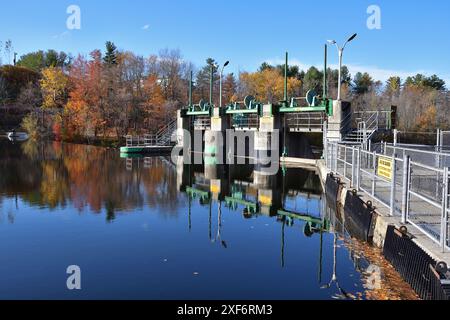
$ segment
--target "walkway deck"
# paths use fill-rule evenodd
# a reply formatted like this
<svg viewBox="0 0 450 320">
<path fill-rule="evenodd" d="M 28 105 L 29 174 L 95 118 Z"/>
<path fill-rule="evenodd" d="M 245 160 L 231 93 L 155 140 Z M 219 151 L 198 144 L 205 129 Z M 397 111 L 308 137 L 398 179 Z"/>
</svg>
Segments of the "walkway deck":
<svg viewBox="0 0 450 320">
<path fill-rule="evenodd" d="M 121 147 L 120 149 L 120 153 L 123 154 L 170 154 L 173 148 L 172 146 L 130 146 L 126 147 Z"/>
</svg>

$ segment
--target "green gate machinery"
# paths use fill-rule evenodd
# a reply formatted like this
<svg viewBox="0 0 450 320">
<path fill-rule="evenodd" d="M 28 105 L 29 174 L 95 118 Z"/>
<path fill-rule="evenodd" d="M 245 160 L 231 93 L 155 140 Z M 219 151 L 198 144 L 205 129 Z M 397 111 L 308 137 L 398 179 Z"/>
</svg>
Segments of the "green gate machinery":
<svg viewBox="0 0 450 320">
<path fill-rule="evenodd" d="M 240 101 L 231 103 L 227 106 L 225 110 L 225 114 L 231 116 L 231 125 L 236 129 L 255 129 L 259 128 L 259 118 L 262 114 L 263 104 L 253 97 L 254 96 L 249 95 L 245 97 L 244 101 Z"/>
<path fill-rule="evenodd" d="M 192 96 L 193 92 L 193 73 L 192 70 L 190 74 L 189 87 L 189 104 L 184 110 L 184 115 L 193 117 L 200 116 L 206 116 L 210 117 L 212 115 L 212 111 L 214 107 L 212 99 L 213 99 L 213 65 L 211 68 L 210 85 L 209 102 L 204 101 L 206 100 L 201 99 L 198 104 L 193 104 L 193 100 Z"/>
<path fill-rule="evenodd" d="M 333 116 L 333 101 L 327 97 L 327 45 L 325 45 L 324 72 L 323 83 L 323 91 L 322 96 L 316 93 L 315 89 L 311 89 L 307 92 L 305 97 L 291 97 L 289 100 L 288 93 L 288 53 L 286 53 L 286 56 L 284 68 L 284 99 L 280 103 L 279 113 L 291 113 L 314 112 L 324 112 L 328 116 Z"/>
</svg>

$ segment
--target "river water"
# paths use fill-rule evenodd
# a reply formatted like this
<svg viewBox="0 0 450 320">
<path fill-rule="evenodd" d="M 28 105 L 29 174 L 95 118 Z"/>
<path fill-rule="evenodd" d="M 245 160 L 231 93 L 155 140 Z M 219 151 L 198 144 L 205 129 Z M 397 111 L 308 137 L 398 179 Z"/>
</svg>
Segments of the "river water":
<svg viewBox="0 0 450 320">
<path fill-rule="evenodd" d="M 200 166 L 176 165 L 164 157 L 122 159 L 116 150 L 70 144 L 25 142 L 19 145 L 0 139 L 0 299 L 415 299 L 414 294 L 382 257 L 380 251 L 352 239 L 342 226 L 334 211 L 328 208 L 318 176 L 313 172 L 296 169 L 281 169 L 276 176 L 263 176 L 252 165 L 220 166 Z M 79 266 L 81 290 L 68 290 L 68 266 Z"/>
</svg>

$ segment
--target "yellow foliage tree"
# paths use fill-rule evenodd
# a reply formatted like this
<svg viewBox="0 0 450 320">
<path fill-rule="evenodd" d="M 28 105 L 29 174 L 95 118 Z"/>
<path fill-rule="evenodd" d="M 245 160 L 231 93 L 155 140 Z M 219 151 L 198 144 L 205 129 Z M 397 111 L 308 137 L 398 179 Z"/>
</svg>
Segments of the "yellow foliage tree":
<svg viewBox="0 0 450 320">
<path fill-rule="evenodd" d="M 243 91 L 247 94 L 254 95 L 260 102 L 269 102 L 273 103 L 282 100 L 284 95 L 284 77 L 275 69 L 266 69 L 262 71 L 253 73 L 242 73 L 240 76 L 240 80 L 243 87 Z M 291 97 L 297 89 L 301 87 L 301 81 L 295 78 L 288 78 L 288 92 Z"/>
<path fill-rule="evenodd" d="M 67 92 L 68 78 L 64 72 L 59 68 L 54 67 L 50 67 L 42 70 L 42 78 L 40 81 L 43 97 L 43 108 L 59 108 L 64 106 L 67 96 Z"/>
</svg>

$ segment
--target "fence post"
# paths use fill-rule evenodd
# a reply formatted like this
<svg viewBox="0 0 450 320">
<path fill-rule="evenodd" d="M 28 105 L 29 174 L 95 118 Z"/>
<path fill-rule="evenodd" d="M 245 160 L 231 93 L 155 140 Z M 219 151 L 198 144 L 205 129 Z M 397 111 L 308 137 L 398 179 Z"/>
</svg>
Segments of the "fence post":
<svg viewBox="0 0 450 320">
<path fill-rule="evenodd" d="M 395 212 L 395 204 L 396 184 L 396 157 L 395 153 L 392 157 L 392 164 L 391 183 L 391 187 L 390 206 L 390 214 L 393 216 Z"/>
<path fill-rule="evenodd" d="M 448 200 L 449 194 L 449 187 L 448 183 L 449 177 L 449 168 L 445 166 L 443 176 L 443 191 L 442 208 L 441 227 L 440 234 L 440 238 L 442 250 L 442 253 L 446 251 L 448 232 L 448 210 L 447 210 L 449 206 Z"/>
<path fill-rule="evenodd" d="M 442 148 L 441 135 L 441 130 L 439 129 L 437 129 L 436 144 L 435 152 L 441 152 Z M 435 163 L 436 161 L 436 165 L 439 169 L 440 165 L 440 158 L 439 154 L 436 154 L 436 158 Z"/>
<path fill-rule="evenodd" d="M 410 172 L 409 167 L 410 169 L 410 158 L 408 155 L 404 155 L 403 166 L 403 177 L 402 204 L 402 223 L 405 224 L 407 223 L 407 214 L 409 206 L 409 184 L 410 178 L 409 176 Z"/>
<path fill-rule="evenodd" d="M 354 147 L 352 147 L 352 168 L 351 166 L 352 170 L 351 185 L 354 189 L 355 185 L 356 177 L 355 178 L 356 173 L 355 172 L 356 168 L 355 151 Z"/>
<path fill-rule="evenodd" d="M 364 121 L 363 128 L 364 128 L 363 131 L 363 142 L 366 149 L 368 148 L 367 143 L 367 126 L 365 122 Z M 368 150 L 369 152 L 372 150 Z"/>
<path fill-rule="evenodd" d="M 335 146 L 335 150 L 334 167 L 334 172 L 337 173 L 338 169 L 338 154 L 339 144 L 336 142 L 334 146 Z"/>
<path fill-rule="evenodd" d="M 324 121 L 323 124 L 323 135 L 324 153 L 324 159 L 327 159 L 328 155 L 328 149 L 327 128 L 327 121 Z"/>
<path fill-rule="evenodd" d="M 440 142 L 441 136 L 441 131 L 438 127 L 437 131 L 436 140 L 436 146 L 437 148 L 441 147 L 441 140 Z"/>
<path fill-rule="evenodd" d="M 344 144 L 343 149 L 344 147 L 344 164 L 343 164 L 344 166 L 343 177 L 346 178 L 347 168 L 347 148 Z"/>
<path fill-rule="evenodd" d="M 356 189 L 359 193 L 360 190 L 360 186 L 361 168 L 361 149 L 359 146 L 357 149 L 357 162 L 356 179 Z"/>
<path fill-rule="evenodd" d="M 372 196 L 375 196 L 376 181 L 377 169 L 377 163 L 376 159 L 377 157 L 376 152 L 373 152 L 373 168 L 372 185 Z"/>
</svg>

